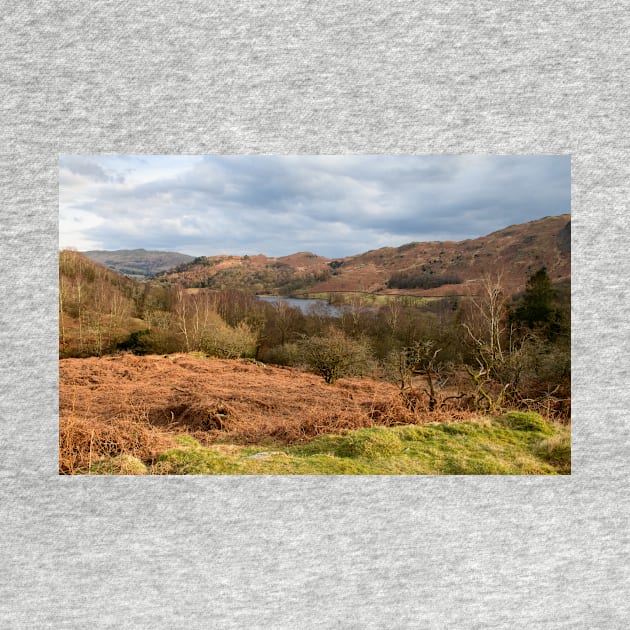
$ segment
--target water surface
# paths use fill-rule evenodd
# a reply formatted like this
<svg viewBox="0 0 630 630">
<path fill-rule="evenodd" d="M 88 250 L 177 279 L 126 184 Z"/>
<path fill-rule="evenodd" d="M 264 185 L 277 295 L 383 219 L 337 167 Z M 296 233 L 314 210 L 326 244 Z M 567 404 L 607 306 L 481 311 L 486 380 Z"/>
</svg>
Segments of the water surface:
<svg viewBox="0 0 630 630">
<path fill-rule="evenodd" d="M 340 317 L 342 313 L 342 307 L 337 306 L 330 304 L 325 300 L 317 298 L 290 298 L 279 296 L 258 295 L 258 299 L 272 304 L 280 302 L 286 302 L 291 308 L 299 308 L 305 314 L 315 311 L 331 317 Z"/>
</svg>

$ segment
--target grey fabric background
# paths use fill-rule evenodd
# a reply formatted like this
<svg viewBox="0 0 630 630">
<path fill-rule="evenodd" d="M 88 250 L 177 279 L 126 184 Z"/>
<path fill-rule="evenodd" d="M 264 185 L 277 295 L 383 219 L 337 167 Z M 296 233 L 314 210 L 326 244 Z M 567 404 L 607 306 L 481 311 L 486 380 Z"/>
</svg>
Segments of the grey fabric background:
<svg viewBox="0 0 630 630">
<path fill-rule="evenodd" d="M 43 2 L 3 3 L 0 41 L 2 138 L 0 146 L 1 245 L 0 408 L 1 417 L 0 628 L 627 628 L 629 624 L 628 432 L 627 211 L 629 171 L 628 37 L 630 8 L 627 2 L 360 2 Z M 465 477 L 67 478 L 57 476 L 57 154 L 98 152 L 177 153 L 571 153 L 573 178 L 573 475 L 565 478 Z"/>
</svg>

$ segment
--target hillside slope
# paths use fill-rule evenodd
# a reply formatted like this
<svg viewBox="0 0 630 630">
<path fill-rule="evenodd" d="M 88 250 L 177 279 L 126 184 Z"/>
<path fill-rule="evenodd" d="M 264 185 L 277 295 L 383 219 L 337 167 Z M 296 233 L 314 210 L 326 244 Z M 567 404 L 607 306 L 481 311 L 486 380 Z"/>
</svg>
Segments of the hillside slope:
<svg viewBox="0 0 630 630">
<path fill-rule="evenodd" d="M 201 257 L 159 277 L 162 281 L 181 283 L 188 287 L 231 288 L 246 288 L 260 293 L 301 294 L 356 291 L 412 294 L 422 296 L 443 295 L 447 293 L 466 293 L 486 273 L 502 273 L 504 287 L 513 294 L 523 290 L 530 275 L 545 265 L 553 282 L 565 281 L 570 278 L 570 215 L 564 214 L 508 227 L 483 237 L 457 242 L 421 242 L 408 243 L 396 248 L 386 247 L 356 255 L 332 260 L 307 252 L 276 258 L 263 256 L 223 256 Z"/>
<path fill-rule="evenodd" d="M 138 283 L 95 262 L 79 252 L 70 250 L 62 250 L 59 255 L 59 344 L 60 356 L 86 356 L 109 351 L 133 330 L 137 330 L 139 322 L 136 318 L 138 303 L 144 294 L 144 289 Z"/>
<path fill-rule="evenodd" d="M 139 280 L 145 279 L 162 272 L 170 270 L 179 265 L 192 261 L 195 257 L 175 252 L 149 251 L 143 249 L 121 250 L 109 251 L 97 250 L 81 252 L 92 260 L 128 277 Z"/>
</svg>

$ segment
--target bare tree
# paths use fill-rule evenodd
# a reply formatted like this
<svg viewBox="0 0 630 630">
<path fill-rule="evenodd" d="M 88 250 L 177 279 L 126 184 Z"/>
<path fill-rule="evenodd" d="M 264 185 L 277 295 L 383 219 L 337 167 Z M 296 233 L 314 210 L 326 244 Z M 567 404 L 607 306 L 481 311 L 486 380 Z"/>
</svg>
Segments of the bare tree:
<svg viewBox="0 0 630 630">
<path fill-rule="evenodd" d="M 510 354 L 504 350 L 507 325 L 507 303 L 502 284 L 502 277 L 500 273 L 493 277 L 487 274 L 483 277 L 479 294 L 471 298 L 469 303 L 470 307 L 468 321 L 462 324 L 466 331 L 473 346 L 476 366 L 467 365 L 466 369 L 474 384 L 473 402 L 476 408 L 486 407 L 489 412 L 501 406 L 511 384 L 503 382 L 502 373 Z"/>
<path fill-rule="evenodd" d="M 183 286 L 178 286 L 176 292 L 174 311 L 178 327 L 184 338 L 186 353 L 191 351 L 188 329 L 188 324 L 189 310 L 186 292 Z"/>
<path fill-rule="evenodd" d="M 494 365 L 498 361 L 503 360 L 503 338 L 506 327 L 506 300 L 502 284 L 502 276 L 500 272 L 495 278 L 486 273 L 481 282 L 481 290 L 478 296 L 471 297 L 470 302 L 472 309 L 472 317 L 469 323 L 464 322 L 463 325 L 479 352 L 484 355 L 490 365 Z"/>
<path fill-rule="evenodd" d="M 287 340 L 288 334 L 295 324 L 298 316 L 298 311 L 290 306 L 289 302 L 285 300 L 279 300 L 273 304 L 273 306 L 275 313 L 274 322 L 281 335 L 281 345 L 284 346 Z"/>
<path fill-rule="evenodd" d="M 390 378 L 396 382 L 400 390 L 404 403 L 410 407 L 415 407 L 418 399 L 418 391 L 414 389 L 412 380 L 414 375 L 423 375 L 427 386 L 422 392 L 428 397 L 428 405 L 429 411 L 433 411 L 438 405 L 438 389 L 444 386 L 448 379 L 442 378 L 445 367 L 444 363 L 439 361 L 438 356 L 443 349 L 436 348 L 433 340 L 415 341 L 412 345 L 397 350 L 393 350 L 388 354 L 385 364 L 385 369 Z"/>
<path fill-rule="evenodd" d="M 400 300 L 397 298 L 388 299 L 386 306 L 384 307 L 385 321 L 393 337 L 395 335 L 399 325 L 399 322 L 402 310 L 402 306 Z"/>
</svg>

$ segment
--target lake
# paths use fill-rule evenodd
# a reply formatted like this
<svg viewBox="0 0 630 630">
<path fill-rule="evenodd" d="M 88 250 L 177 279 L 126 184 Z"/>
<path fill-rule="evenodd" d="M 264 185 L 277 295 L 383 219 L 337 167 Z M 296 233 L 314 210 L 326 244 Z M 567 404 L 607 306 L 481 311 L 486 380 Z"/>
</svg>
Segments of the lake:
<svg viewBox="0 0 630 630">
<path fill-rule="evenodd" d="M 288 298 L 277 296 L 260 295 L 256 297 L 260 300 L 273 304 L 280 302 L 286 302 L 290 307 L 300 309 L 304 314 L 308 314 L 310 310 L 315 309 L 319 312 L 331 317 L 340 317 L 342 312 L 342 307 L 329 304 L 326 300 L 314 298 Z"/>
</svg>

